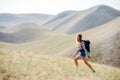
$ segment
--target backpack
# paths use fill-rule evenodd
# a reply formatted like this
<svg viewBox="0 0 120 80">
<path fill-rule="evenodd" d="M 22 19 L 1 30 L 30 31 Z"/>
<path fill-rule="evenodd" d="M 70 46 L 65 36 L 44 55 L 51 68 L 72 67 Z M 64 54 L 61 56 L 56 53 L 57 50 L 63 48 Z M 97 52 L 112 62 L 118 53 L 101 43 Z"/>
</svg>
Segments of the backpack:
<svg viewBox="0 0 120 80">
<path fill-rule="evenodd" d="M 90 52 L 90 41 L 88 40 L 83 40 L 85 44 L 85 47 L 88 52 Z"/>
</svg>

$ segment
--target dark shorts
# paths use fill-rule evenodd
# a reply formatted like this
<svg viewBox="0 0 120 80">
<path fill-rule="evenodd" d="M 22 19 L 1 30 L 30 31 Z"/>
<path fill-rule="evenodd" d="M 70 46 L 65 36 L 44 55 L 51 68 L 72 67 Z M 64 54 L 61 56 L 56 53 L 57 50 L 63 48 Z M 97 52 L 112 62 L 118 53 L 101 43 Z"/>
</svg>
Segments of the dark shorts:
<svg viewBox="0 0 120 80">
<path fill-rule="evenodd" d="M 86 57 L 86 54 L 84 50 L 77 50 L 77 52 L 76 53 L 83 57 Z"/>
<path fill-rule="evenodd" d="M 85 51 L 80 51 L 79 54 L 80 52 L 80 56 L 85 57 L 86 57 L 86 55 Z"/>
</svg>

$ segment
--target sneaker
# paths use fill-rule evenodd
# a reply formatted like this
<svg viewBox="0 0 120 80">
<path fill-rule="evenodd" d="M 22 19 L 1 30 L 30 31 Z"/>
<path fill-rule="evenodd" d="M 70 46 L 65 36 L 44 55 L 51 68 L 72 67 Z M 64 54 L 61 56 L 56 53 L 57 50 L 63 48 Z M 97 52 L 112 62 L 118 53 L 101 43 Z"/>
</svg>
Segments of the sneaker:
<svg viewBox="0 0 120 80">
<path fill-rule="evenodd" d="M 92 71 L 95 73 L 96 71 L 93 69 Z"/>
</svg>

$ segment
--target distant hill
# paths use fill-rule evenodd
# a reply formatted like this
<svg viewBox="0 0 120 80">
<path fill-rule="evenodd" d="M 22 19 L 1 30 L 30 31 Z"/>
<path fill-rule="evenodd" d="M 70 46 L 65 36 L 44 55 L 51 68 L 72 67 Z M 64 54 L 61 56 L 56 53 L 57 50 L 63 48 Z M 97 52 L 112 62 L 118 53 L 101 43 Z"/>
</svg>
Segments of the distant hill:
<svg viewBox="0 0 120 80">
<path fill-rule="evenodd" d="M 84 31 L 95 27 L 98 26 L 102 25 L 120 16 L 120 11 L 117 10 L 105 5 L 100 5 L 93 7 L 86 10 L 80 11 L 66 11 L 59 14 L 55 16 L 51 19 L 42 25 L 46 28 L 49 28 L 47 29 L 53 30 L 60 33 L 71 34 Z"/>
<path fill-rule="evenodd" d="M 42 24 L 46 21 L 53 17 L 53 15 L 43 14 L 31 14 L 33 13 L 29 14 L 16 14 L 4 13 L 0 13 L 0 26 L 3 25 L 5 27 L 9 27 L 18 25 L 24 23 L 33 23 L 41 25 Z"/>
<path fill-rule="evenodd" d="M 3 48 L 8 47 L 14 49 L 23 50 L 27 50 L 39 52 L 42 54 L 55 54 L 62 50 L 70 45 L 71 45 L 71 40 L 72 42 L 71 36 L 59 34 L 50 30 L 47 30 L 43 28 L 37 24 L 33 23 L 24 23 L 19 25 L 11 27 L 10 27 L 1 31 L 0 32 L 0 47 Z"/>
<path fill-rule="evenodd" d="M 42 38 L 47 36 L 49 33 L 49 35 L 53 35 L 53 33 L 51 31 L 43 29 L 38 25 L 34 23 L 25 23 L 20 25 L 12 27 L 11 27 L 7 29 L 5 29 L 5 30 L 0 32 L 0 42 L 15 43 L 22 43 L 32 41 L 38 39 L 42 39 Z"/>
<path fill-rule="evenodd" d="M 6 28 L 5 26 L 1 25 L 0 26 L 0 30 L 2 30 Z"/>
<path fill-rule="evenodd" d="M 64 19 L 73 13 L 78 12 L 76 11 L 68 10 L 70 11 L 66 11 L 62 12 L 55 16 L 51 19 L 42 25 L 53 23 L 51 22 L 53 22 L 57 20 L 61 20 L 62 19 L 63 20 Z"/>
</svg>

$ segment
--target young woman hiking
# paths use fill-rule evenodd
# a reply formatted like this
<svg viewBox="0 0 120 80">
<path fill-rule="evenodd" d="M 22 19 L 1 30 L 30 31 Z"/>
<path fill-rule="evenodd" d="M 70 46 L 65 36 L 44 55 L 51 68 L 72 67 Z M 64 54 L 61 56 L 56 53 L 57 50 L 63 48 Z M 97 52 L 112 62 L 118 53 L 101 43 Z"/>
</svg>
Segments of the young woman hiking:
<svg viewBox="0 0 120 80">
<path fill-rule="evenodd" d="M 82 35 L 80 34 L 78 34 L 76 38 L 76 42 L 77 46 L 78 49 L 74 55 L 74 61 L 77 68 L 78 68 L 78 60 L 81 59 L 82 59 L 87 66 L 94 72 L 96 71 L 92 68 L 92 67 L 88 62 L 86 57 L 88 56 L 88 53 L 85 47 L 85 44 L 83 40 L 82 39 Z"/>
</svg>

